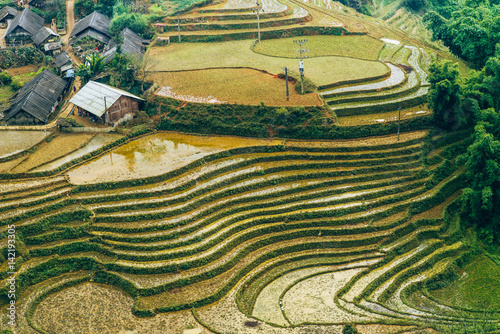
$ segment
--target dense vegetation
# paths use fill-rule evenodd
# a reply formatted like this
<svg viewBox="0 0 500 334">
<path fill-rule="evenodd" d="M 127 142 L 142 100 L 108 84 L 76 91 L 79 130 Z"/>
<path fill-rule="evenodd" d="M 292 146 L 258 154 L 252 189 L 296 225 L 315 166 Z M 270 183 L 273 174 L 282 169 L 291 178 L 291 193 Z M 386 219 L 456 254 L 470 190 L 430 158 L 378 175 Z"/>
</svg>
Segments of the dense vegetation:
<svg viewBox="0 0 500 334">
<path fill-rule="evenodd" d="M 435 64 L 431 67 L 429 101 L 434 110 L 433 122 L 438 126 L 449 129 L 454 129 L 464 126 L 474 126 L 473 144 L 469 146 L 467 152 L 460 158 L 466 163 L 468 184 L 462 196 L 462 220 L 466 226 L 477 226 L 482 239 L 488 243 L 500 240 L 500 144 L 500 57 L 492 57 L 486 62 L 486 66 L 480 71 L 473 71 L 468 79 L 464 80 L 460 77 L 457 66 L 448 61 Z"/>
</svg>

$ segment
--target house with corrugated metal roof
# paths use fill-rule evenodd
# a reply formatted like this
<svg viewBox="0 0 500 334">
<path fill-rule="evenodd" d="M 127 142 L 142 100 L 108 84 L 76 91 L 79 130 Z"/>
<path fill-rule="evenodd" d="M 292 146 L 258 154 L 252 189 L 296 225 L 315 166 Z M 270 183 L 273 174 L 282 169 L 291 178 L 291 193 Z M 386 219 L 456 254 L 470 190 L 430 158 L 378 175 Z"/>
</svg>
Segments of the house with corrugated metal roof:
<svg viewBox="0 0 500 334">
<path fill-rule="evenodd" d="M 89 116 L 102 123 L 113 123 L 129 112 L 136 112 L 140 110 L 140 105 L 144 100 L 132 94 L 114 87 L 93 81 L 90 81 L 71 98 L 70 102 L 78 107 L 78 112 L 80 116 Z"/>
<path fill-rule="evenodd" d="M 31 125 L 47 123 L 50 115 L 58 106 L 67 87 L 67 81 L 62 79 L 52 72 L 48 70 L 44 70 L 20 89 L 10 107 L 5 120 L 10 124 L 24 124 Z"/>
<path fill-rule="evenodd" d="M 78 41 L 86 37 L 89 37 L 99 41 L 106 45 L 110 42 L 111 38 L 111 33 L 109 32 L 110 20 L 107 16 L 97 12 L 93 12 L 79 21 L 75 24 L 72 31 L 70 35 L 70 39 L 69 44 L 72 45 Z"/>
<path fill-rule="evenodd" d="M 13 19 L 8 26 L 6 31 L 4 35 L 5 40 L 8 45 L 18 45 L 27 44 L 32 42 L 32 38 L 40 29 L 44 28 L 44 18 L 36 14 L 29 9 L 25 9 Z"/>
</svg>

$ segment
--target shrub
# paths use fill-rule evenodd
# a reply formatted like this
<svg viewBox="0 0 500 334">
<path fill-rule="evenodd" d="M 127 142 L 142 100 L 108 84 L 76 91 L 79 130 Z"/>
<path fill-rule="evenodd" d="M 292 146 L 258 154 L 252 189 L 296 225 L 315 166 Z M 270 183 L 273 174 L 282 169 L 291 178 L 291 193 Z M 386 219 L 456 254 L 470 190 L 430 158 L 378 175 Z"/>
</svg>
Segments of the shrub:
<svg viewBox="0 0 500 334">
<path fill-rule="evenodd" d="M 12 89 L 16 91 L 20 89 L 23 85 L 18 81 L 16 80 L 12 80 L 11 84 L 10 85 Z"/>
<path fill-rule="evenodd" d="M 350 324 L 346 324 L 343 328 L 342 333 L 345 334 L 358 334 L 358 332 L 355 327 L 354 325 Z"/>
<path fill-rule="evenodd" d="M 12 82 L 12 76 L 5 72 L 0 72 L 0 81 L 5 85 L 10 85 Z"/>
</svg>

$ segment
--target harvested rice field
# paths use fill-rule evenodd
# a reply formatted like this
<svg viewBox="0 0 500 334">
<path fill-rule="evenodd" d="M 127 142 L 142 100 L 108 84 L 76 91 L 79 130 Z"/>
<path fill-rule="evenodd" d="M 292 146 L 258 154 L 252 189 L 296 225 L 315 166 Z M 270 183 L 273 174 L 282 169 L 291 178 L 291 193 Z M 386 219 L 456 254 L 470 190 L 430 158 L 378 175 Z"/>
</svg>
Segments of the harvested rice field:
<svg viewBox="0 0 500 334">
<path fill-rule="evenodd" d="M 271 57 L 255 53 L 250 49 L 252 42 L 247 40 L 216 43 L 176 43 L 166 47 L 156 47 L 151 50 L 151 58 L 156 64 L 151 72 L 167 72 L 187 70 L 195 70 L 211 68 L 250 68 L 266 71 L 275 75 L 283 72 L 285 66 L 294 70 L 299 67 L 297 59 Z M 375 77 L 387 74 L 390 70 L 387 66 L 379 62 L 344 57 L 327 56 L 323 57 L 313 58 L 305 60 L 306 71 L 305 75 L 317 85 L 326 85 L 344 81 Z M 203 53 L 203 57 L 198 56 Z"/>
<path fill-rule="evenodd" d="M 377 60 L 384 44 L 383 41 L 367 36 L 323 36 L 311 36 L 307 37 L 307 44 L 305 45 L 309 50 L 307 57 L 338 56 L 357 58 L 367 60 Z M 272 39 L 263 41 L 261 47 L 257 46 L 254 49 L 255 52 L 271 56 L 286 58 L 295 58 L 297 54 L 298 45 L 292 42 L 298 38 L 292 37 L 293 38 Z"/>
<path fill-rule="evenodd" d="M 42 131 L 0 131 L 0 158 L 4 158 L 24 151 L 32 147 L 40 142 L 47 137 L 51 133 L 45 133 Z"/>
<path fill-rule="evenodd" d="M 293 83 L 289 81 L 289 102 L 286 98 L 286 84 L 284 79 L 261 71 L 250 69 L 213 69 L 209 70 L 201 70 L 174 72 L 163 72 L 152 75 L 153 80 L 160 85 L 161 89 L 156 93 L 160 96 L 165 96 L 192 102 L 217 103 L 256 105 L 263 103 L 270 106 L 314 106 L 323 105 L 322 101 L 316 93 L 301 95 L 297 93 Z"/>
<path fill-rule="evenodd" d="M 21 173 L 26 172 L 36 167 L 53 161 L 61 157 L 63 157 L 77 150 L 86 145 L 92 138 L 95 134 L 80 134 L 64 134 L 57 136 L 49 142 L 42 142 L 33 153 L 32 153 L 19 165 L 14 168 L 11 172 L 14 173 Z"/>
</svg>

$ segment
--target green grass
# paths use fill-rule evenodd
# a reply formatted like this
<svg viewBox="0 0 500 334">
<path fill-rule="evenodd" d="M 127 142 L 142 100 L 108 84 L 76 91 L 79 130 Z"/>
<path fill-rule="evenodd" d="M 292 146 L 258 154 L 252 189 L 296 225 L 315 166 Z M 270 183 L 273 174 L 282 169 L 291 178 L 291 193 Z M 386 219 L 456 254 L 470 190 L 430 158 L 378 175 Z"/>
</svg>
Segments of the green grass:
<svg viewBox="0 0 500 334">
<path fill-rule="evenodd" d="M 245 40 L 216 43 L 175 43 L 165 47 L 156 47 L 151 50 L 151 56 L 156 65 L 152 71 L 171 71 L 231 67 L 247 67 L 266 71 L 274 74 L 283 73 L 284 66 L 295 71 L 298 67 L 298 59 L 271 57 L 253 52 L 250 48 L 252 41 Z M 379 62 L 332 56 L 305 59 L 305 74 L 315 85 L 324 85 L 349 80 L 368 78 L 382 75 L 389 72 L 389 67 Z"/>
<path fill-rule="evenodd" d="M 384 42 L 368 36 L 322 36 L 307 36 L 308 42 L 303 46 L 310 50 L 307 54 L 308 57 L 332 56 L 339 56 L 350 57 L 368 60 L 377 60 L 380 51 L 384 45 Z M 287 38 L 267 40 L 262 41 L 262 48 L 255 48 L 256 52 L 266 55 L 288 58 L 296 58 L 298 45 L 293 42 L 297 37 Z"/>
<path fill-rule="evenodd" d="M 11 87 L 7 85 L 2 85 L 4 86 L 0 86 L 0 102 L 5 102 L 8 98 L 14 94 L 14 92 Z"/>
<path fill-rule="evenodd" d="M 469 264 L 460 273 L 461 277 L 446 287 L 442 289 L 431 292 L 432 296 L 441 302 L 448 305 L 462 308 L 500 310 L 500 267 L 486 256 L 479 256 L 476 260 Z"/>
</svg>

